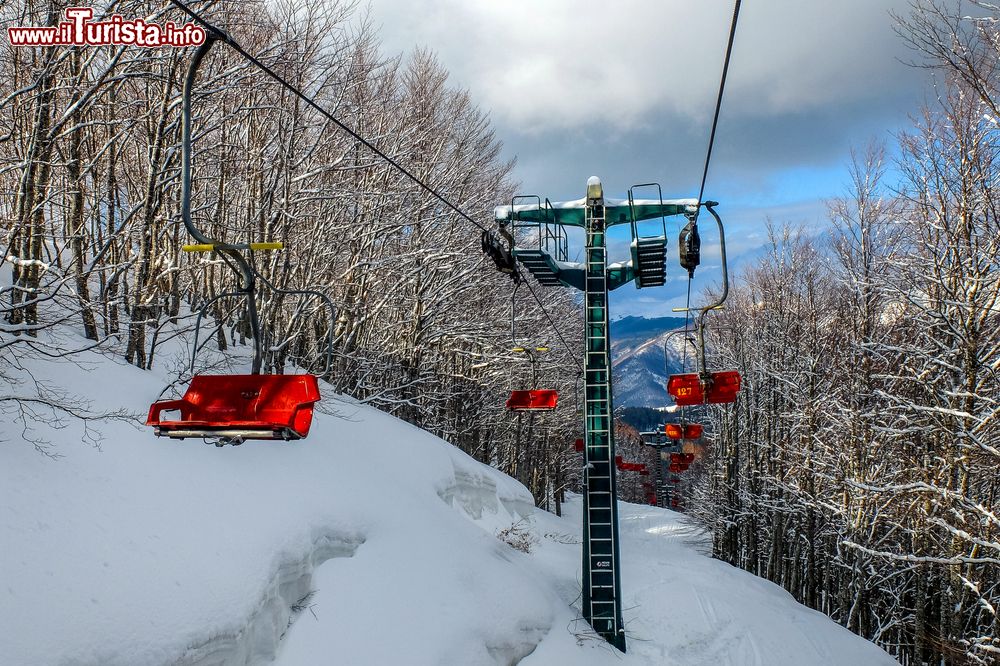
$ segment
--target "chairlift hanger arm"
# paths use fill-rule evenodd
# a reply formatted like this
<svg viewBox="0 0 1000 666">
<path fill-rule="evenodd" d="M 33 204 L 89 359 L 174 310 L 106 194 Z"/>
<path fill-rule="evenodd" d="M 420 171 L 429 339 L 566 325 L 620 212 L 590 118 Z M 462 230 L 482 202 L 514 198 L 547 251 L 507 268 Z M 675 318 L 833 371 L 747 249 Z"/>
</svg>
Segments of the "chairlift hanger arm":
<svg viewBox="0 0 1000 666">
<path fill-rule="evenodd" d="M 685 312 L 691 310 L 699 310 L 702 316 L 710 310 L 721 309 L 728 296 L 729 289 L 726 245 L 724 227 L 721 218 L 715 210 L 719 202 L 707 201 L 702 204 L 709 212 L 713 217 L 717 223 L 719 232 L 723 290 L 718 298 L 715 302 L 702 306 L 691 308 L 672 308 L 672 312 Z"/>
<path fill-rule="evenodd" d="M 206 307 L 224 296 L 246 296 L 252 337 L 254 341 L 253 375 L 259 373 L 263 362 L 262 335 L 255 297 L 256 281 L 261 280 L 274 294 L 296 294 L 318 298 L 330 311 L 331 325 L 327 333 L 324 376 L 329 374 L 332 363 L 333 339 L 333 322 L 336 318 L 336 309 L 327 295 L 315 290 L 291 290 L 278 288 L 264 277 L 255 267 L 252 252 L 257 251 L 280 250 L 285 246 L 282 242 L 224 243 L 207 236 L 195 225 L 191 215 L 191 191 L 192 187 L 191 166 L 192 142 L 191 136 L 192 114 L 191 105 L 192 91 L 198 70 L 205 56 L 218 39 L 233 44 L 232 39 L 218 28 L 205 24 L 207 29 L 206 41 L 199 46 L 192 58 L 183 86 L 182 131 L 182 188 L 181 217 L 186 229 L 198 243 L 183 246 L 183 250 L 189 252 L 217 252 L 224 261 L 240 275 L 242 283 L 238 291 L 219 295 L 206 302 L 199 311 L 193 349 L 197 353 L 197 332 Z M 250 251 L 249 260 L 241 251 Z M 194 352 L 191 361 L 192 373 L 194 368 Z"/>
<path fill-rule="evenodd" d="M 252 366 L 252 374 L 259 374 L 262 363 L 261 334 L 260 320 L 254 296 L 255 284 L 253 267 L 239 251 L 208 236 L 195 226 L 191 214 L 191 197 L 192 183 L 191 168 L 192 146 L 192 114 L 191 107 L 192 91 L 198 70 L 203 60 L 216 41 L 220 39 L 232 43 L 231 38 L 219 29 L 206 24 L 206 39 L 193 54 L 182 89 L 182 186 L 181 217 L 187 231 L 196 240 L 198 245 L 212 246 L 239 274 L 242 281 L 240 292 L 247 295 L 248 317 L 254 342 L 254 356 Z M 187 13 L 191 13 L 187 8 L 180 5 Z"/>
<path fill-rule="evenodd" d="M 722 221 L 715 208 L 719 203 L 712 201 L 704 202 L 704 206 L 713 217 L 717 223 L 719 232 L 723 291 L 718 299 L 715 303 L 702 307 L 702 316 L 710 310 L 721 308 L 728 296 L 729 287 L 725 236 L 724 227 Z"/>
</svg>

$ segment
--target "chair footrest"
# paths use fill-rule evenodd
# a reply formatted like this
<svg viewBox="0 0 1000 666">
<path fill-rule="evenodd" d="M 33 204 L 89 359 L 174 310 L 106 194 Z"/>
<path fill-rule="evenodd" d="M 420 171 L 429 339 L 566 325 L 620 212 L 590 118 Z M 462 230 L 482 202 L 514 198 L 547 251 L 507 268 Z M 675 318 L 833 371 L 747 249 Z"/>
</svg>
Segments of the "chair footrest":
<svg viewBox="0 0 1000 666">
<path fill-rule="evenodd" d="M 247 440 L 251 439 L 266 440 L 295 440 L 303 438 L 301 434 L 285 426 L 246 427 L 237 425 L 222 427 L 205 427 L 193 424 L 180 424 L 175 427 L 164 424 L 154 428 L 154 435 L 159 436 L 164 436 L 175 439 L 196 438 L 223 438 Z"/>
</svg>

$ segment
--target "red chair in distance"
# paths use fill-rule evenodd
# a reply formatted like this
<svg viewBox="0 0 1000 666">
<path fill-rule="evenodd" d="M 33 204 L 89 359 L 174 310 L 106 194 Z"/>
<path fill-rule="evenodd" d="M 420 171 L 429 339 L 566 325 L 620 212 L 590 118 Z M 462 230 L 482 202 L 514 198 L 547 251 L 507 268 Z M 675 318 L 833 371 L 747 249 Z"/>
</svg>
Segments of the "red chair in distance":
<svg viewBox="0 0 1000 666">
<path fill-rule="evenodd" d="M 558 401 L 558 391 L 549 389 L 536 389 L 532 390 L 518 390 L 512 391 L 509 398 L 506 403 L 507 409 L 513 411 L 548 411 L 556 409 Z"/>
<path fill-rule="evenodd" d="M 686 406 L 702 404 L 721 404 L 734 402 L 741 386 L 741 377 L 739 372 L 735 370 L 709 373 L 703 383 L 701 374 L 691 373 L 671 376 L 668 381 L 668 392 L 674 399 L 677 406 Z"/>
<path fill-rule="evenodd" d="M 622 456 L 616 456 L 615 461 L 616 467 L 621 471 L 633 471 L 648 475 L 648 471 L 644 463 L 627 462 L 623 460 Z"/>
<path fill-rule="evenodd" d="M 669 423 L 664 426 L 665 433 L 667 437 L 673 440 L 688 439 L 698 439 L 702 437 L 703 431 L 702 425 L 696 424 Z"/>
</svg>

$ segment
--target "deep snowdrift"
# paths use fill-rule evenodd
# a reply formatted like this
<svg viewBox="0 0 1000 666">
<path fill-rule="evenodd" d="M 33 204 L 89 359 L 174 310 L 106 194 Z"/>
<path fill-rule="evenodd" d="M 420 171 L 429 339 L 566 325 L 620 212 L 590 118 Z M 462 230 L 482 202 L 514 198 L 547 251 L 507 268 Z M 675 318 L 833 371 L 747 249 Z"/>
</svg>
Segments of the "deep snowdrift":
<svg viewBox="0 0 1000 666">
<path fill-rule="evenodd" d="M 28 438 L 49 437 L 61 459 L 44 458 L 24 439 L 22 423 L 0 423 L 0 663 L 11 666 L 87 665 L 384 664 L 764 664 L 771 665 L 895 664 L 885 653 L 796 602 L 777 587 L 697 553 L 673 512 L 622 504 L 622 573 L 630 651 L 623 657 L 594 636 L 579 616 L 579 502 L 570 502 L 566 519 L 536 511 L 522 485 L 424 432 L 370 408 L 327 393 L 308 440 L 291 443 L 249 442 L 240 447 L 214 448 L 196 440 L 157 440 L 147 428 L 114 421 L 98 426 L 104 437 L 100 450 L 84 443 L 79 423 L 58 430 L 47 416 L 29 422 Z M 141 417 L 166 383 L 165 377 L 90 354 L 78 365 L 62 362 L 32 363 L 33 378 L 93 400 L 95 410 L 126 408 Z M 496 531 L 518 521 L 534 543 L 531 554 L 520 553 L 496 538 Z"/>
</svg>

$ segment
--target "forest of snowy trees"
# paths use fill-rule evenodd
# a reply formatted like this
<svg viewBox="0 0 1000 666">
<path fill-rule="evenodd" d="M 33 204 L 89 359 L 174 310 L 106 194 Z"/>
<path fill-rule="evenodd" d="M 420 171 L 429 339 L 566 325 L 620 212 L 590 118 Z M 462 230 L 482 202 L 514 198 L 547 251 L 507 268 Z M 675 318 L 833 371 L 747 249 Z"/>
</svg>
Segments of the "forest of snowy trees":
<svg viewBox="0 0 1000 666">
<path fill-rule="evenodd" d="M 318 290 L 331 298 L 336 312 L 330 316 L 321 302 L 259 290 L 267 372 L 289 372 L 293 366 L 322 371 L 328 334 L 333 336 L 333 361 L 328 380 L 336 388 L 423 427 L 523 481 L 547 507 L 566 483 L 572 448 L 573 409 L 543 415 L 512 417 L 504 408 L 506 393 L 531 381 L 524 355 L 513 354 L 510 321 L 512 285 L 480 251 L 480 230 L 454 214 L 222 44 L 209 53 L 198 75 L 193 103 L 193 217 L 207 234 L 228 242 L 283 241 L 284 252 L 256 254 L 260 273 L 278 288 Z M 191 49 L 83 48 L 13 48 L 2 39 L 0 61 L 0 225 L 13 280 L 3 288 L 0 375 L 30 355 L 72 355 L 73 349 L 53 348 L 44 329 L 70 323 L 82 333 L 79 349 L 95 345 L 142 368 L 169 362 L 182 389 L 188 377 L 183 359 L 161 357 L 160 350 L 169 339 L 191 332 L 201 302 L 237 286 L 237 276 L 217 256 L 180 251 L 190 240 L 179 220 L 181 87 Z M 448 86 L 446 70 L 426 51 L 387 58 L 357 2 L 220 3 L 207 11 L 217 24 L 228 27 L 246 48 L 352 128 L 482 222 L 491 225 L 493 206 L 510 200 L 514 187 L 488 119 L 464 92 Z M 527 288 L 517 291 L 518 343 L 552 347 L 539 370 L 541 381 L 573 396 L 578 352 L 561 345 Z M 4 418 L 88 417 L 86 405 L 39 386 L 20 386 L 1 400 Z M 224 298 L 212 308 L 200 337 L 222 348 L 249 345 L 243 302 Z M 0 5 L 4 25 L 53 25 L 69 2 L 25 2 Z M 161 3 L 128 0 L 99 3 L 95 9 L 162 22 L 186 18 Z M 565 290 L 539 290 L 551 317 L 577 321 L 577 307 Z M 579 334 L 571 325 L 563 337 L 578 346 Z"/>
<path fill-rule="evenodd" d="M 900 32 L 935 75 L 936 93 L 891 151 L 879 145 L 857 152 L 850 174 L 850 194 L 830 203 L 831 230 L 827 236 L 780 224 L 771 225 L 766 255 L 736 279 L 725 311 L 712 315 L 716 364 L 742 370 L 744 388 L 734 408 L 716 411 L 716 435 L 693 508 L 698 519 L 714 531 L 714 555 L 782 585 L 797 598 L 886 648 L 904 664 L 1000 664 L 1000 225 L 1000 146 L 999 9 L 982 5 L 988 17 L 975 22 L 950 13 L 955 7 L 923 5 L 900 22 Z"/>
</svg>

